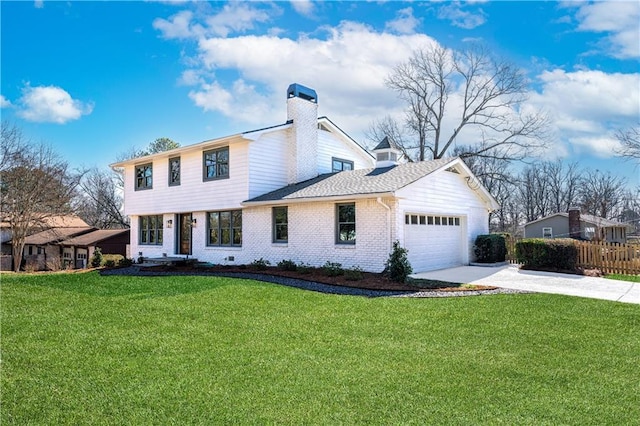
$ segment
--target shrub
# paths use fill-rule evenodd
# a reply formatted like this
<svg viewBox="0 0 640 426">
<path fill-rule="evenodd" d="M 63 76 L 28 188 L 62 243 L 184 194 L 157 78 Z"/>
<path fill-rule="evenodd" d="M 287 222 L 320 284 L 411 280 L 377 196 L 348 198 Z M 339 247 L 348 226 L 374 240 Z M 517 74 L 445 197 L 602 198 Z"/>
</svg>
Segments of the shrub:
<svg viewBox="0 0 640 426">
<path fill-rule="evenodd" d="M 118 265 L 120 267 L 130 267 L 133 263 L 134 262 L 133 259 L 132 259 L 124 257 L 123 258 L 119 260 Z"/>
<path fill-rule="evenodd" d="M 114 267 L 119 264 L 119 262 L 125 257 L 119 254 L 103 254 L 102 256 L 103 258 L 102 265 L 108 267 Z"/>
<path fill-rule="evenodd" d="M 413 272 L 412 268 L 407 256 L 408 250 L 400 246 L 399 241 L 395 241 L 393 244 L 393 248 L 386 263 L 386 270 L 393 281 L 397 282 L 404 283 L 409 275 Z"/>
<path fill-rule="evenodd" d="M 475 241 L 474 248 L 474 252 L 478 263 L 493 263 L 505 261 L 507 252 L 506 244 L 504 235 L 498 234 L 490 234 L 486 235 L 478 235 Z"/>
<path fill-rule="evenodd" d="M 262 258 L 255 260 L 251 262 L 250 266 L 252 269 L 261 270 L 265 270 L 270 265 L 269 261 Z"/>
<path fill-rule="evenodd" d="M 311 273 L 313 268 L 310 265 L 303 262 L 301 262 L 301 263 L 297 265 L 297 271 L 302 274 L 309 274 Z"/>
<path fill-rule="evenodd" d="M 297 270 L 297 266 L 295 262 L 291 260 L 281 260 L 281 261 L 277 263 L 278 268 L 279 268 L 286 271 L 295 271 Z"/>
<path fill-rule="evenodd" d="M 322 266 L 323 273 L 329 277 L 342 275 L 344 274 L 344 270 L 342 268 L 342 264 L 328 261 Z"/>
<path fill-rule="evenodd" d="M 516 253 L 517 261 L 525 267 L 529 269 L 550 269 L 574 271 L 576 268 L 578 257 L 578 251 L 573 239 L 555 239 L 551 240 L 545 239 L 525 239 L 516 243 Z"/>
<path fill-rule="evenodd" d="M 96 246 L 96 248 L 90 262 L 92 267 L 96 268 L 101 266 L 103 262 L 103 256 L 100 248 Z"/>
<path fill-rule="evenodd" d="M 351 281 L 358 281 L 363 279 L 363 273 L 362 269 L 357 266 L 352 269 L 348 269 L 344 270 L 344 276 L 346 280 Z"/>
</svg>

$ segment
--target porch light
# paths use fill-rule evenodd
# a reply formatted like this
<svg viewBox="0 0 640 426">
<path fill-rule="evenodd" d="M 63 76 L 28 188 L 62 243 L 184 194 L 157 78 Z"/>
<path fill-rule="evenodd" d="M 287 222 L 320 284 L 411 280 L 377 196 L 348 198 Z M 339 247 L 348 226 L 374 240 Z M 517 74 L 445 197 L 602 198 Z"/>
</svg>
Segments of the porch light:
<svg viewBox="0 0 640 426">
<path fill-rule="evenodd" d="M 192 227 L 196 227 L 197 222 L 197 218 L 196 220 L 195 218 L 191 220 L 191 225 Z"/>
<path fill-rule="evenodd" d="M 170 220 L 167 220 L 167 228 L 171 228 L 173 223 L 172 219 L 168 219 Z"/>
</svg>

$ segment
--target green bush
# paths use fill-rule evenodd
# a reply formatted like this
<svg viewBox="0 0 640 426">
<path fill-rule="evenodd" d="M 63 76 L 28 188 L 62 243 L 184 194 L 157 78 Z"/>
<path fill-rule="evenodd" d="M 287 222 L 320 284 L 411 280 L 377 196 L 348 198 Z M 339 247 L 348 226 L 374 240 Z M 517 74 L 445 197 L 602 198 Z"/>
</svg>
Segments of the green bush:
<svg viewBox="0 0 640 426">
<path fill-rule="evenodd" d="M 130 267 L 133 263 L 134 262 L 133 259 L 122 257 L 123 258 L 118 261 L 118 266 L 121 267 Z"/>
<path fill-rule="evenodd" d="M 96 268 L 102 266 L 103 260 L 103 256 L 100 248 L 98 247 L 97 246 L 92 257 L 91 258 L 90 262 L 92 267 Z"/>
<path fill-rule="evenodd" d="M 363 279 L 363 273 L 362 269 L 357 266 L 352 269 L 348 269 L 344 270 L 344 276 L 346 280 L 351 281 L 358 281 Z"/>
<path fill-rule="evenodd" d="M 545 270 L 549 269 L 575 271 L 578 258 L 578 250 L 573 239 L 525 239 L 516 243 L 516 257 L 518 262 L 528 269 L 541 269 Z"/>
<path fill-rule="evenodd" d="M 283 270 L 286 271 L 296 271 L 297 267 L 296 263 L 292 260 L 281 260 L 281 261 L 277 263 L 278 268 Z"/>
<path fill-rule="evenodd" d="M 119 265 L 120 261 L 125 257 L 119 254 L 103 254 L 102 257 L 102 266 L 110 267 L 114 267 L 117 265 Z"/>
<path fill-rule="evenodd" d="M 386 270 L 393 281 L 397 282 L 404 283 L 409 275 L 413 272 L 412 267 L 407 256 L 408 250 L 400 246 L 399 241 L 395 241 L 393 244 L 393 248 L 386 263 Z"/>
<path fill-rule="evenodd" d="M 303 262 L 301 262 L 301 263 L 297 265 L 297 271 L 302 274 L 309 274 L 311 273 L 313 269 L 310 265 Z"/>
<path fill-rule="evenodd" d="M 474 252 L 476 257 L 476 261 L 480 263 L 491 263 L 504 262 L 507 254 L 507 249 L 504 235 L 498 234 L 490 234 L 486 235 L 478 235 L 475 241 L 474 248 Z"/>
<path fill-rule="evenodd" d="M 109 259 L 105 261 L 104 266 L 108 268 L 114 268 L 116 266 L 116 262 L 112 259 Z"/>
<path fill-rule="evenodd" d="M 322 266 L 323 273 L 329 277 L 343 275 L 344 271 L 341 263 L 337 263 L 328 261 Z"/>
<path fill-rule="evenodd" d="M 265 270 L 270 265 L 269 261 L 262 258 L 258 259 L 257 259 L 252 262 L 251 262 L 250 266 L 252 269 L 261 270 Z"/>
</svg>

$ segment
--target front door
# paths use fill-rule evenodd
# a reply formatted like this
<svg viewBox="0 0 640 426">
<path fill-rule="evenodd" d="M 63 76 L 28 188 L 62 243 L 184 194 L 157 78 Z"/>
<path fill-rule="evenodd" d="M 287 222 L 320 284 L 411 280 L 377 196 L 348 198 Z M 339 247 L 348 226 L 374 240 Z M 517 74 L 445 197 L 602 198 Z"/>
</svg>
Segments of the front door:
<svg viewBox="0 0 640 426">
<path fill-rule="evenodd" d="M 191 255 L 191 248 L 192 230 L 191 226 L 192 222 L 192 214 L 178 214 L 178 236 L 177 240 L 178 246 L 177 248 L 178 254 L 185 255 Z"/>
</svg>

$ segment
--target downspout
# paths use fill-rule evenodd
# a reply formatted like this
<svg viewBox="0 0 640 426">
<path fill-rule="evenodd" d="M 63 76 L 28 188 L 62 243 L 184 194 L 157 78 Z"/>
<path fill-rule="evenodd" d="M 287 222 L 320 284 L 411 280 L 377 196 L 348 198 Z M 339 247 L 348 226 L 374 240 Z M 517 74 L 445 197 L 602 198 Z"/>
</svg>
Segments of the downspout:
<svg viewBox="0 0 640 426">
<path fill-rule="evenodd" d="M 391 210 L 389 206 L 383 202 L 381 197 L 377 197 L 376 201 L 387 210 L 387 216 L 388 236 L 387 235 L 388 243 L 388 247 L 389 251 L 391 250 L 392 246 L 392 240 L 391 242 L 392 237 L 391 216 Z"/>
</svg>

